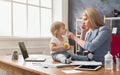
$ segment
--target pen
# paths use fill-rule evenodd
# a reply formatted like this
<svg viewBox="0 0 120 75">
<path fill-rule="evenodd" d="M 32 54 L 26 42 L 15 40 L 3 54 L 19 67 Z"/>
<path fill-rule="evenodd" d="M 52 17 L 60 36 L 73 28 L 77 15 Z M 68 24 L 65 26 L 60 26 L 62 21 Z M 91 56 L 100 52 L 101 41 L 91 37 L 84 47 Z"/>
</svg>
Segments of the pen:
<svg viewBox="0 0 120 75">
<path fill-rule="evenodd" d="M 117 53 L 117 59 L 119 57 L 119 53 Z"/>
<path fill-rule="evenodd" d="M 116 70 L 119 71 L 120 69 L 120 53 L 117 53 L 117 55 L 115 55 L 116 61 Z"/>
<path fill-rule="evenodd" d="M 120 53 L 118 53 L 118 58 L 120 58 Z"/>
<path fill-rule="evenodd" d="M 120 53 L 116 53 L 118 54 L 114 57 L 119 58 L 120 58 Z"/>
<path fill-rule="evenodd" d="M 116 56 L 115 54 L 115 58 L 118 58 L 117 54 Z"/>
</svg>

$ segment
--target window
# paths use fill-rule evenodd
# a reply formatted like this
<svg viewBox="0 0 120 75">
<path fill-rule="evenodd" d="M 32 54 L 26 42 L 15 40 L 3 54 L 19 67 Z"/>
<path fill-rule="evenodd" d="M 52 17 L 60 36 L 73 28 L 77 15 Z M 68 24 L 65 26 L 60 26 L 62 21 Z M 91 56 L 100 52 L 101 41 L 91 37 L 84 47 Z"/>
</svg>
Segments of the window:
<svg viewBox="0 0 120 75">
<path fill-rule="evenodd" d="M 53 11 L 52 5 L 53 0 L 4 0 L 0 1 L 0 12 L 1 10 L 0 15 L 0 36 L 12 36 L 29 37 L 49 37 L 51 36 L 50 31 L 50 26 L 52 22 L 53 18 L 52 15 L 53 15 L 52 11 Z"/>
</svg>

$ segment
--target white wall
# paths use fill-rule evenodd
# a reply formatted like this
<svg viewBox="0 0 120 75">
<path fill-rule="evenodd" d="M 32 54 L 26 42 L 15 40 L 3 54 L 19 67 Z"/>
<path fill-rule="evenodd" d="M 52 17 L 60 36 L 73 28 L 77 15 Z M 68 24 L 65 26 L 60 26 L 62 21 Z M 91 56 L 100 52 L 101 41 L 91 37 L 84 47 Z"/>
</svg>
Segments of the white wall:
<svg viewBox="0 0 120 75">
<path fill-rule="evenodd" d="M 0 54 L 11 54 L 14 50 L 18 50 L 20 54 L 19 45 L 18 47 L 18 42 L 22 42 L 21 41 L 25 42 L 26 48 L 27 48 L 29 53 L 40 53 L 38 54 L 42 53 L 45 54 L 43 53 L 48 54 L 49 54 L 49 46 L 50 38 L 19 38 L 14 37 L 10 38 L 0 38 Z"/>
<path fill-rule="evenodd" d="M 54 9 L 53 14 L 53 22 L 56 21 L 61 21 L 65 23 L 67 29 L 68 27 L 68 0 L 53 0 L 53 11 Z"/>
</svg>

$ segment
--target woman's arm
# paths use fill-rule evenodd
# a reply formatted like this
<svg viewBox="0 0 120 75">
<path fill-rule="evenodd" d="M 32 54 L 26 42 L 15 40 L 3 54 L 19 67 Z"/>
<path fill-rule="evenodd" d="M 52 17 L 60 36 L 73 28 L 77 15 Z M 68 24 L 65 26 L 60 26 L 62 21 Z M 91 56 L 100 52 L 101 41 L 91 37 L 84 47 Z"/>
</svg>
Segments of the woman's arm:
<svg viewBox="0 0 120 75">
<path fill-rule="evenodd" d="M 73 33 L 69 32 L 68 35 L 68 37 L 76 42 L 82 47 L 84 47 L 84 45 L 85 41 L 80 38 L 76 37 Z"/>
<path fill-rule="evenodd" d="M 74 39 L 76 43 L 77 42 L 83 49 L 85 42 L 85 41 L 80 38 L 79 38 L 75 36 L 74 35 L 73 41 Z"/>
<path fill-rule="evenodd" d="M 95 38 L 93 38 L 93 40 L 89 42 L 87 41 L 85 41 L 75 36 L 74 34 L 70 33 L 69 32 L 69 37 L 79 44 L 80 46 L 86 50 L 90 51 L 91 52 L 92 52 L 97 49 L 103 44 L 107 41 L 111 42 L 109 41 L 111 41 L 111 36 L 109 28 L 105 27 L 101 27 L 98 34 L 97 34 Z"/>
<path fill-rule="evenodd" d="M 84 45 L 85 43 L 84 48 L 85 49 L 89 51 L 92 52 L 96 50 L 102 46 L 105 46 L 103 45 L 107 42 L 110 42 L 107 44 L 110 44 L 111 40 L 111 34 L 109 28 L 108 29 L 105 25 L 104 27 L 99 28 L 98 34 L 96 34 L 96 35 L 90 42 L 86 41 L 85 41 Z"/>
<path fill-rule="evenodd" d="M 81 34 L 80 38 L 76 37 L 75 35 L 70 32 L 68 34 L 69 38 L 73 39 L 74 41 L 78 43 L 78 45 L 80 45 L 83 49 L 84 47 L 85 41 L 85 37 L 88 30 L 89 30 L 83 23 L 80 28 L 81 28 Z"/>
</svg>

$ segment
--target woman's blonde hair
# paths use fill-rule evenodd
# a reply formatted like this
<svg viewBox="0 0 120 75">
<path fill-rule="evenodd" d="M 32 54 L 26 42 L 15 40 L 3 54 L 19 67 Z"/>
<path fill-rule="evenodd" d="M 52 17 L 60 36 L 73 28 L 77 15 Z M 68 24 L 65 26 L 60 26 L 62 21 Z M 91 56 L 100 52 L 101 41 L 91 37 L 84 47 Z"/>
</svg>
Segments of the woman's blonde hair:
<svg viewBox="0 0 120 75">
<path fill-rule="evenodd" d="M 105 25 L 105 24 L 101 17 L 100 16 L 100 15 L 96 9 L 94 8 L 88 8 L 85 10 L 84 11 L 82 15 L 86 15 L 90 21 L 91 25 L 92 28 L 95 29 Z"/>
<path fill-rule="evenodd" d="M 62 26 L 65 27 L 65 24 L 63 22 L 57 21 L 55 22 L 51 25 L 51 26 L 50 30 L 52 34 L 52 35 L 56 37 L 58 33 L 59 30 Z"/>
</svg>

